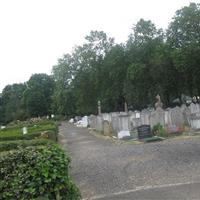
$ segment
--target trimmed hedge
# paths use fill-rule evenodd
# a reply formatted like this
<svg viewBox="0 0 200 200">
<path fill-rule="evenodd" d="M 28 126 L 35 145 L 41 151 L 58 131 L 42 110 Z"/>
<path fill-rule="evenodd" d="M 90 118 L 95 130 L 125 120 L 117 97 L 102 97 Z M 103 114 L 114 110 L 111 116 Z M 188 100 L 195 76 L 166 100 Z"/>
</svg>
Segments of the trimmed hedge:
<svg viewBox="0 0 200 200">
<path fill-rule="evenodd" d="M 32 140 L 20 140 L 6 141 L 0 142 L 0 152 L 5 151 L 13 150 L 17 150 L 19 148 L 24 148 L 29 146 L 33 146 L 46 145 L 52 143 L 50 140 L 44 139 L 36 139 Z"/>
<path fill-rule="evenodd" d="M 36 139 L 40 137 L 42 137 L 41 134 L 41 132 L 36 132 L 38 133 L 34 133 L 22 135 L 5 136 L 1 136 L 0 134 L 0 141 L 4 141 L 15 140 L 29 140 Z M 57 141 L 57 133 L 56 133 L 52 131 L 46 131 L 48 132 L 47 135 L 48 133 L 48 138 L 53 140 L 56 141 Z"/>
<path fill-rule="evenodd" d="M 42 132 L 46 131 L 46 138 L 56 141 L 57 141 L 57 138 L 58 128 L 57 124 L 53 123 L 52 122 L 48 124 L 45 121 L 45 124 L 39 123 L 41 124 L 30 125 L 26 126 L 28 127 L 28 133 L 24 135 L 22 133 L 22 127 L 20 126 L 15 126 L 9 127 L 3 130 L 0 130 L 0 141 L 17 140 L 31 140 L 40 137 Z"/>
<path fill-rule="evenodd" d="M 68 170 L 69 168 L 70 159 L 65 155 L 64 151 L 55 144 L 54 143 L 44 146 L 27 147 L 23 149 L 19 149 L 14 151 L 2 152 L 0 155 L 0 164 L 1 168 L 0 175 L 0 199 L 5 200 L 18 199 L 22 200 L 33 199 L 39 199 L 72 200 L 81 199 L 80 194 L 78 189 L 70 179 Z"/>
</svg>

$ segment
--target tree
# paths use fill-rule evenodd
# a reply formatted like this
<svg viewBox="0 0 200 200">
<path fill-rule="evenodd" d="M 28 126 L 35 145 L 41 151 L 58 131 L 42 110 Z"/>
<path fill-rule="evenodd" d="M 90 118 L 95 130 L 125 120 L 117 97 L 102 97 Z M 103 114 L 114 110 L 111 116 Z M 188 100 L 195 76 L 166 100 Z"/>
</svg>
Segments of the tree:
<svg viewBox="0 0 200 200">
<path fill-rule="evenodd" d="M 163 93 L 163 88 L 158 75 L 157 77 L 157 71 L 162 72 L 162 62 L 158 57 L 162 52 L 162 48 L 164 44 L 164 36 L 162 30 L 160 29 L 157 30 L 154 24 L 150 21 L 146 21 L 142 19 L 133 27 L 134 33 L 130 34 L 129 39 L 126 46 L 126 52 L 128 61 L 127 76 L 124 87 L 124 92 L 129 105 L 136 109 L 140 109 L 145 107 L 150 104 L 152 105 L 154 101 L 156 93 Z"/>
<path fill-rule="evenodd" d="M 200 56 L 200 22 L 199 24 L 200 18 L 200 4 L 190 3 L 190 5 L 181 9 L 177 11 L 175 16 L 172 21 L 167 32 L 167 41 L 171 48 L 171 53 L 173 60 L 174 65 L 182 77 L 182 85 L 181 92 L 192 96 L 195 95 L 200 94 L 200 82 L 199 78 L 200 74 L 199 67 L 200 59 L 199 54 Z"/>
<path fill-rule="evenodd" d="M 111 48 L 111 49 L 105 56 L 105 57 L 101 64 L 101 67 L 98 73 L 99 74 L 98 78 L 99 84 L 98 90 L 99 92 L 99 99 L 101 99 L 102 103 L 102 107 L 104 111 L 108 112 L 115 111 L 124 110 L 124 106 L 125 98 L 123 89 L 124 87 L 124 82 L 126 78 L 127 65 L 126 61 L 125 50 L 123 45 L 116 45 Z"/>
<path fill-rule="evenodd" d="M 68 54 L 66 54 L 60 59 L 58 59 L 58 64 L 54 66 L 52 71 L 53 77 L 55 81 L 55 89 L 53 95 L 53 102 L 52 107 L 54 112 L 63 115 L 73 115 L 75 112 L 75 102 L 72 91 L 71 92 L 72 88 L 71 84 L 75 75 L 76 71 L 77 70 L 72 67 L 74 67 L 73 63 L 72 56 Z"/>
<path fill-rule="evenodd" d="M 66 55 L 61 59 L 58 60 L 58 64 L 53 67 L 53 76 L 55 80 L 56 88 L 53 96 L 54 98 L 54 107 L 58 114 L 71 115 L 81 115 L 93 113 L 96 111 L 96 106 L 99 95 L 100 81 L 102 62 L 104 58 L 114 44 L 113 38 L 109 38 L 104 32 L 100 31 L 91 31 L 90 34 L 85 37 L 86 41 L 82 46 L 77 46 L 71 55 Z"/>
<path fill-rule="evenodd" d="M 76 100 L 76 105 L 77 113 L 84 114 L 88 114 L 96 112 L 96 106 L 98 100 L 102 100 L 101 97 L 101 76 L 103 68 L 103 61 L 108 52 L 109 52 L 114 44 L 114 39 L 108 37 L 104 32 L 100 31 L 91 31 L 89 35 L 85 37 L 86 41 L 82 47 L 76 48 L 74 53 L 75 63 L 77 70 L 78 71 L 74 80 L 74 86 L 73 90 L 74 90 L 77 101 Z"/>
<path fill-rule="evenodd" d="M 14 84 L 12 85 L 7 85 L 3 90 L 1 98 L 1 119 L 2 117 L 1 121 L 5 123 L 7 123 L 14 120 L 20 120 L 25 118 L 26 116 L 25 111 L 23 107 L 22 101 L 23 97 L 23 93 L 25 89 L 25 85 L 23 84 Z"/>
<path fill-rule="evenodd" d="M 31 117 L 35 117 L 49 115 L 51 112 L 52 97 L 54 85 L 54 82 L 51 76 L 49 76 L 46 74 L 35 74 L 33 75 L 32 75 L 28 82 L 26 84 L 26 89 L 24 93 L 24 101 L 27 111 L 28 116 Z"/>
</svg>

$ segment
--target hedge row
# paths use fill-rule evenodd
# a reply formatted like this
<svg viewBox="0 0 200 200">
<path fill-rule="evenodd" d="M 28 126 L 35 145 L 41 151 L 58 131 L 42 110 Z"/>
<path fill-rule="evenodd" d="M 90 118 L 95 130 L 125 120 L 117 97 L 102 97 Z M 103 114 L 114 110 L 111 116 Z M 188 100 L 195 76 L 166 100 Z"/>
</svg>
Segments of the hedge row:
<svg viewBox="0 0 200 200">
<path fill-rule="evenodd" d="M 34 133 L 22 135 L 4 136 L 1 136 L 0 134 L 0 141 L 18 140 L 30 140 L 38 138 L 42 137 L 41 138 L 44 137 L 41 135 L 41 132 L 36 132 L 38 133 Z M 46 134 L 46 136 L 44 136 L 46 138 L 53 139 L 51 140 L 57 141 L 57 133 L 56 133 L 53 131 L 47 131 Z"/>
<path fill-rule="evenodd" d="M 28 128 L 28 133 L 23 135 L 22 132 L 21 127 L 9 127 L 5 129 L 0 131 L 0 141 L 17 140 L 31 140 L 40 137 L 45 137 L 52 140 L 57 141 L 58 126 L 56 124 L 50 123 L 48 124 L 42 124 L 29 127 Z M 43 132 L 45 132 L 45 135 L 41 136 L 42 131 Z"/>
<path fill-rule="evenodd" d="M 35 146 L 44 145 L 51 144 L 51 141 L 46 139 L 35 139 L 33 140 L 20 140 L 6 141 L 0 142 L 0 152 L 12 150 L 16 150 L 20 148 L 24 148 L 30 146 Z"/>
<path fill-rule="evenodd" d="M 57 145 L 52 143 L 52 144 L 44 146 L 27 147 L 23 149 L 20 149 L 13 151 L 2 152 L 0 155 L 0 164 L 1 168 L 0 173 L 0 199 L 5 200 L 18 199 L 22 200 L 33 199 L 43 199 L 68 200 L 72 200 L 81 199 L 80 194 L 78 189 L 71 180 L 68 173 L 69 166 L 70 160 L 66 155 L 63 150 L 58 147 Z"/>
</svg>

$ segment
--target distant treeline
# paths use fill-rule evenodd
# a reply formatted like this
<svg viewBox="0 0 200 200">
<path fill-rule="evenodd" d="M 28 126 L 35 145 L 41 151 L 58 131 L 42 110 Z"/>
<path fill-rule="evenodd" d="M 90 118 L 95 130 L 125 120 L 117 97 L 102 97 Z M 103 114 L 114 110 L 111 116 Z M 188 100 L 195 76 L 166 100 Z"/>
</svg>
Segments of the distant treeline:
<svg viewBox="0 0 200 200">
<path fill-rule="evenodd" d="M 91 31 L 89 35 L 85 37 L 86 41 L 82 46 L 76 46 L 71 54 L 64 55 L 53 68 L 51 77 L 45 74 L 35 74 L 24 84 L 15 84 L 6 86 L 3 91 L 0 98 L 0 121 L 4 123 L 14 120 L 47 115 L 51 113 L 70 116 L 97 113 L 97 101 L 100 100 L 102 104 L 102 111 L 106 112 L 123 110 L 125 100 L 131 109 L 141 109 L 154 104 L 156 94 L 160 94 L 162 100 L 165 106 L 171 105 L 174 99 L 178 98 L 183 94 L 190 96 L 196 96 L 200 94 L 200 4 L 191 3 L 188 7 L 185 7 L 177 11 L 167 30 L 157 29 L 153 22 L 141 19 L 134 26 L 125 44 L 116 44 L 113 38 L 109 38 L 103 31 Z"/>
</svg>

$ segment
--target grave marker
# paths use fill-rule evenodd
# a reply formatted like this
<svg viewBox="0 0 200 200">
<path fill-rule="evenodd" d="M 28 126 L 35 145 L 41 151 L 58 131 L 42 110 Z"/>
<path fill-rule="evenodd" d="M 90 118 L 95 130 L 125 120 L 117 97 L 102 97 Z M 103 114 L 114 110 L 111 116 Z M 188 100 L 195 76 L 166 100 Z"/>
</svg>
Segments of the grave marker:
<svg viewBox="0 0 200 200">
<path fill-rule="evenodd" d="M 152 137 L 150 125 L 142 125 L 138 127 L 137 128 L 138 134 L 138 138 L 140 139 L 149 138 L 147 137 Z"/>
</svg>

